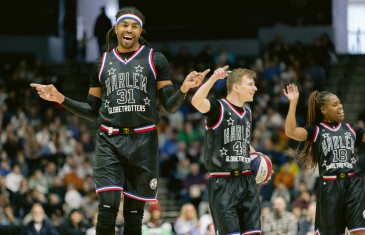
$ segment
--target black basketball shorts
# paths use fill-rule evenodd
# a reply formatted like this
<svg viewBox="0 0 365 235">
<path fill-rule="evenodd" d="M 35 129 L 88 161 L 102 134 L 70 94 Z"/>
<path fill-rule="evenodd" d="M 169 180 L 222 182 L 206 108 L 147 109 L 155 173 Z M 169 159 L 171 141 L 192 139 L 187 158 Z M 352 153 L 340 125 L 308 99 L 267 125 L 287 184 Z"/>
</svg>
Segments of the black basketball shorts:
<svg viewBox="0 0 365 235">
<path fill-rule="evenodd" d="M 344 234 L 346 226 L 349 231 L 365 230 L 365 187 L 363 175 L 359 175 L 351 178 L 344 179 L 328 180 L 329 181 L 321 180 L 318 192 L 316 218 L 316 230 L 318 234 Z"/>
<path fill-rule="evenodd" d="M 130 134 L 121 134 L 111 135 L 98 129 L 97 134 L 97 154 L 93 168 L 94 179 L 97 193 L 109 190 L 118 190 L 123 192 L 124 196 L 143 201 L 151 201 L 153 202 L 157 200 L 157 187 L 159 155 L 157 130 L 152 130 L 147 132 Z"/>
<path fill-rule="evenodd" d="M 210 178 L 208 183 L 209 199 L 209 203 L 214 224 L 220 235 L 221 234 L 234 234 L 257 233 L 261 232 L 261 224 L 260 219 L 261 211 L 261 207 L 258 190 L 256 183 L 255 178 L 252 174 L 247 175 L 241 175 L 237 177 Z"/>
</svg>

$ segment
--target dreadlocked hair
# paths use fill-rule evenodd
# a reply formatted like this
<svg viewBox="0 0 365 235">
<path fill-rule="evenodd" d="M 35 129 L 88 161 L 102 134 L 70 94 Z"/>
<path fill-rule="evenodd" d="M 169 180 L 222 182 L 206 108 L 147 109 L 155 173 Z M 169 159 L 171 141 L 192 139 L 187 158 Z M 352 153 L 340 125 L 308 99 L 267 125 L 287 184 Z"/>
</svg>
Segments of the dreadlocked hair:
<svg viewBox="0 0 365 235">
<path fill-rule="evenodd" d="M 143 26 L 145 23 L 145 16 L 135 7 L 131 6 L 127 6 L 120 9 L 117 13 L 115 17 L 116 21 L 120 16 L 127 14 L 132 14 L 138 16 L 142 21 Z M 110 51 L 114 48 L 118 46 L 118 42 L 117 35 L 113 26 L 107 33 L 106 36 L 106 51 L 108 52 Z M 140 36 L 139 41 L 140 44 L 150 46 L 150 45 L 147 40 L 144 39 L 144 37 Z M 146 34 L 146 30 L 142 29 L 142 34 Z"/>
<path fill-rule="evenodd" d="M 333 93 L 326 91 L 314 91 L 309 95 L 308 111 L 306 124 L 309 125 L 316 125 L 320 123 L 323 119 L 323 115 L 321 111 L 321 110 L 325 105 L 329 97 L 333 95 Z M 313 151 L 312 144 L 311 142 L 307 140 L 302 150 L 299 155 L 299 161 L 307 168 L 315 168 L 317 164 L 318 160 L 315 156 Z"/>
</svg>

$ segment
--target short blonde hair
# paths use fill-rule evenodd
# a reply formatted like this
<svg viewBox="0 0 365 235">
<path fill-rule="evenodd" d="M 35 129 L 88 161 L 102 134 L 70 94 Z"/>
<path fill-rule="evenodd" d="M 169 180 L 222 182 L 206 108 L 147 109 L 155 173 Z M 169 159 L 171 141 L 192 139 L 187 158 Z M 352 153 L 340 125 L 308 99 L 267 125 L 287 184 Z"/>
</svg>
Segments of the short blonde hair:
<svg viewBox="0 0 365 235">
<path fill-rule="evenodd" d="M 229 94 L 232 90 L 233 85 L 236 84 L 241 84 L 242 82 L 243 77 L 245 76 L 250 79 L 254 79 L 256 78 L 256 74 L 254 71 L 242 68 L 238 68 L 233 70 L 229 73 L 229 74 L 227 78 L 227 93 Z"/>
</svg>

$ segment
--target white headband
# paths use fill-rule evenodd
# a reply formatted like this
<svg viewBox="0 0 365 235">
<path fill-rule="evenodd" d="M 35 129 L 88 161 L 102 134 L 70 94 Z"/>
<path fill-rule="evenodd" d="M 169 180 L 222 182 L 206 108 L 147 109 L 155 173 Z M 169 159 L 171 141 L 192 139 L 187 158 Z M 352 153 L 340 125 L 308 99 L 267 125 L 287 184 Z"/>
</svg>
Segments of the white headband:
<svg viewBox="0 0 365 235">
<path fill-rule="evenodd" d="M 143 24 L 141 19 L 137 15 L 131 14 L 125 14 L 121 16 L 117 19 L 116 24 L 119 24 L 122 20 L 127 19 L 132 19 L 138 22 L 141 28 L 142 28 Z"/>
</svg>

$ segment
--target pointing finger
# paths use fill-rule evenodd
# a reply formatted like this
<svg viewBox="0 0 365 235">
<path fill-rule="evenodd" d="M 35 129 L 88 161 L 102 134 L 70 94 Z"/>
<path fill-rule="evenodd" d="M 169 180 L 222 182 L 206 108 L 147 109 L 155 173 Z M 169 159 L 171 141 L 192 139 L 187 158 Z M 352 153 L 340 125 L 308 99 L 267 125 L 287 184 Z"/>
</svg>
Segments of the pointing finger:
<svg viewBox="0 0 365 235">
<path fill-rule="evenodd" d="M 203 73 L 202 71 L 203 76 L 205 76 L 209 73 L 210 69 L 205 70 Z"/>
<path fill-rule="evenodd" d="M 229 65 L 227 65 L 222 68 L 226 71 L 229 67 Z"/>
<path fill-rule="evenodd" d="M 31 83 L 30 85 L 31 87 L 35 87 L 36 88 L 40 86 L 42 84 L 35 83 Z"/>
</svg>

